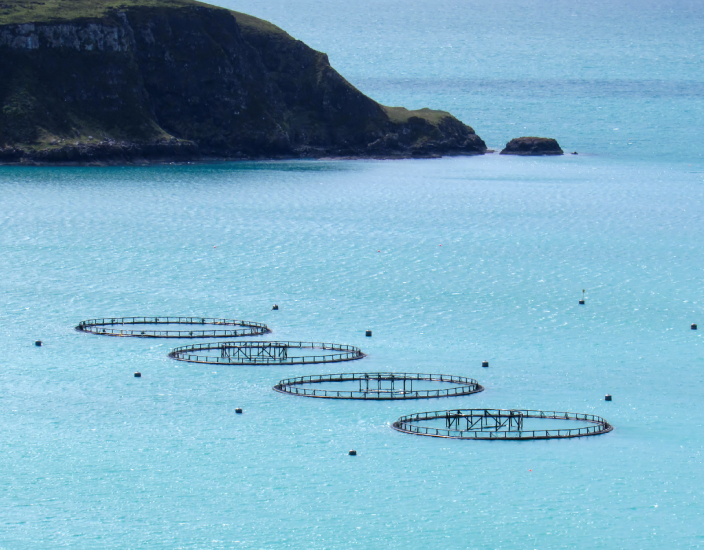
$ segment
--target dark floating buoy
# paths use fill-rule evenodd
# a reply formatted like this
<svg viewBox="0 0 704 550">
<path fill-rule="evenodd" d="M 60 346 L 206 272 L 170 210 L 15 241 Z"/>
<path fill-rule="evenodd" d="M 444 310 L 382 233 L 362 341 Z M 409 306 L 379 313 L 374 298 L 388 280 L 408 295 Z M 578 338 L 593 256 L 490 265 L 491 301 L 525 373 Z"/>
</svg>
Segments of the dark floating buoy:
<svg viewBox="0 0 704 550">
<path fill-rule="evenodd" d="M 350 450 L 348 454 L 350 455 L 348 456 L 356 456 L 357 454 L 356 450 Z"/>
<path fill-rule="evenodd" d="M 37 340 L 36 342 L 35 340 L 35 346 L 40 347 L 44 344 L 42 342 L 41 340 Z"/>
<path fill-rule="evenodd" d="M 272 308 L 272 310 L 276 311 L 279 310 L 279 306 L 276 304 L 274 304 Z"/>
<path fill-rule="evenodd" d="M 372 337 L 372 331 L 370 330 L 366 330 L 366 334 L 365 332 L 366 337 Z"/>
<path fill-rule="evenodd" d="M 695 323 L 691 324 L 691 330 L 697 330 L 697 325 L 698 324 Z M 37 345 L 41 345 L 41 341 L 40 343 Z"/>
<path fill-rule="evenodd" d="M 585 301 L 584 296 L 585 291 L 583 288 L 583 298 L 579 300 L 579 305 L 585 305 Z"/>
<path fill-rule="evenodd" d="M 578 155 L 578 152 L 575 151 L 570 154 L 574 155 Z"/>
<path fill-rule="evenodd" d="M 612 396 L 609 394 L 608 393 L 605 397 L 605 401 L 612 401 Z"/>
<path fill-rule="evenodd" d="M 487 361 L 482 361 L 482 367 L 487 368 L 489 367 L 489 362 Z"/>
<path fill-rule="evenodd" d="M 243 412 L 242 408 L 236 408 L 235 410 L 236 414 L 242 414 Z"/>
<path fill-rule="evenodd" d="M 141 372 L 135 372 L 134 375 L 135 378 L 141 378 Z"/>
</svg>

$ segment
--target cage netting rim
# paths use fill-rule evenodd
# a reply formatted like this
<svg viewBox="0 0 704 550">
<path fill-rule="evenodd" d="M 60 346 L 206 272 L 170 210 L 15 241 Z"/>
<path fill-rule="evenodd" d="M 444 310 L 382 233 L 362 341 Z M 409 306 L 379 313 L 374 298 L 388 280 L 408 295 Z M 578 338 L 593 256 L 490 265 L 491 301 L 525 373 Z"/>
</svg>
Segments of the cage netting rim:
<svg viewBox="0 0 704 550">
<path fill-rule="evenodd" d="M 425 373 L 377 372 L 366 372 L 362 373 L 343 373 L 300 376 L 281 380 L 273 389 L 280 393 L 304 397 L 335 399 L 377 400 L 393 400 L 426 399 L 467 395 L 480 392 L 485 389 L 475 379 L 456 375 Z M 360 391 L 315 389 L 301 388 L 295 387 L 305 384 L 318 384 L 360 381 Z M 412 381 L 427 381 L 459 384 L 459 385 L 437 390 L 413 390 Z M 392 381 L 392 390 L 380 388 L 369 390 L 368 381 Z M 404 381 L 403 389 L 395 392 L 395 381 Z M 367 389 L 362 390 L 361 381 L 367 381 Z M 411 382 L 410 388 L 405 387 L 407 381 Z"/>
</svg>

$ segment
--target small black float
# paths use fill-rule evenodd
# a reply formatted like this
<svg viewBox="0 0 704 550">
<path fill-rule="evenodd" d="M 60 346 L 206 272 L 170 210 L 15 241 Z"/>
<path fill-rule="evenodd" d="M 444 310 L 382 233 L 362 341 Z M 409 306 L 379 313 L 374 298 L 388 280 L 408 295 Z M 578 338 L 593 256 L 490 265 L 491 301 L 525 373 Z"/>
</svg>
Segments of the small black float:
<svg viewBox="0 0 704 550">
<path fill-rule="evenodd" d="M 698 324 L 695 323 L 691 324 L 691 330 L 697 330 L 697 325 Z M 40 343 L 39 345 L 41 345 Z"/>
<path fill-rule="evenodd" d="M 135 378 L 141 378 L 141 372 L 135 372 L 134 375 Z"/>
<path fill-rule="evenodd" d="M 489 366 L 489 362 L 487 361 L 482 361 L 482 367 L 484 368 L 488 368 Z"/>
<path fill-rule="evenodd" d="M 365 335 L 367 337 L 372 337 L 372 331 L 370 330 L 366 330 Z"/>
<path fill-rule="evenodd" d="M 348 456 L 356 456 L 357 454 L 356 450 L 350 450 L 348 454 L 350 455 Z"/>
<path fill-rule="evenodd" d="M 605 401 L 612 401 L 612 396 L 610 394 L 606 394 L 605 399 Z"/>
<path fill-rule="evenodd" d="M 279 310 L 279 306 L 276 304 L 274 304 L 272 308 L 272 310 L 277 311 Z"/>
<path fill-rule="evenodd" d="M 585 305 L 585 301 L 584 296 L 585 291 L 583 288 L 583 295 L 582 299 L 579 300 L 579 305 Z"/>
<path fill-rule="evenodd" d="M 241 414 L 243 413 L 243 409 L 241 408 L 236 408 L 235 411 L 236 414 Z"/>
<path fill-rule="evenodd" d="M 578 152 L 575 151 L 570 154 L 574 155 L 578 155 Z"/>
<path fill-rule="evenodd" d="M 37 340 L 36 342 L 35 340 L 35 346 L 40 347 L 44 344 L 43 343 L 41 340 Z"/>
</svg>

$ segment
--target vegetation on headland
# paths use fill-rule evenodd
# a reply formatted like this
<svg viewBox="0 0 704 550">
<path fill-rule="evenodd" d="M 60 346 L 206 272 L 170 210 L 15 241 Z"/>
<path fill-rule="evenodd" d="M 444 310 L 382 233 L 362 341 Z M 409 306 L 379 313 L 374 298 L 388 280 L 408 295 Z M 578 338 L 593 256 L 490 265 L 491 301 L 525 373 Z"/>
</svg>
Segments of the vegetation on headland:
<svg viewBox="0 0 704 550">
<path fill-rule="evenodd" d="M 0 162 L 55 162 L 130 161 L 142 159 L 183 160 L 202 158 L 369 157 L 392 158 L 437 156 L 447 154 L 482 154 L 487 147 L 471 128 L 444 111 L 381 106 L 352 86 L 331 67 L 325 54 L 313 50 L 274 25 L 251 16 L 189 0 L 54 0 L 36 1 L 0 0 Z"/>
<path fill-rule="evenodd" d="M 34 0 L 30 1 L 20 0 L 1 0 L 0 5 L 0 25 L 35 23 L 53 23 L 83 20 L 100 20 L 114 11 L 124 11 L 134 8 L 181 8 L 196 5 L 208 6 L 209 8 L 226 10 L 191 0 Z"/>
</svg>

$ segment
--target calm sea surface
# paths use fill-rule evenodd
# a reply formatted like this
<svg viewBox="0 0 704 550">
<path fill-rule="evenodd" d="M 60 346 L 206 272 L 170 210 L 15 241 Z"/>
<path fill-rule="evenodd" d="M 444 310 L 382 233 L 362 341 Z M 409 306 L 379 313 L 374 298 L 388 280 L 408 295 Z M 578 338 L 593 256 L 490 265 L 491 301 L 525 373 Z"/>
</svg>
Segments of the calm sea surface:
<svg viewBox="0 0 704 550">
<path fill-rule="evenodd" d="M 704 324 L 703 270 L 704 158 L 700 141 L 704 120 L 704 7 L 693 1 L 542 2 L 274 0 L 265 4 L 248 0 L 222 4 L 271 20 L 317 49 L 329 52 L 332 64 L 362 91 L 387 104 L 448 109 L 470 124 L 495 149 L 517 135 L 546 135 L 581 154 L 556 158 L 475 157 L 417 161 L 275 162 L 120 168 L 0 168 L 0 435 L 0 549 L 448 548 L 508 549 L 595 548 L 659 549 L 704 547 L 704 331 L 690 331 L 690 323 Z M 75 333 L 77 321 L 94 317 L 167 314 L 239 318 L 269 323 L 272 339 L 328 341 L 361 346 L 368 358 L 338 366 L 234 367 L 180 363 L 167 358 L 168 349 L 189 342 L 106 338 Z M 389 423 L 409 412 L 473 407 L 544 409 L 599 414 L 616 426 L 610 434 L 584 439 L 522 442 L 470 442 L 418 437 L 394 432 Z M 382 370 L 443 373 L 475 377 L 487 390 L 468 397 L 409 402 L 332 402 L 282 395 L 270 389 L 281 378 L 310 374 Z M 586 306 L 576 304 L 586 288 Z"/>
</svg>

